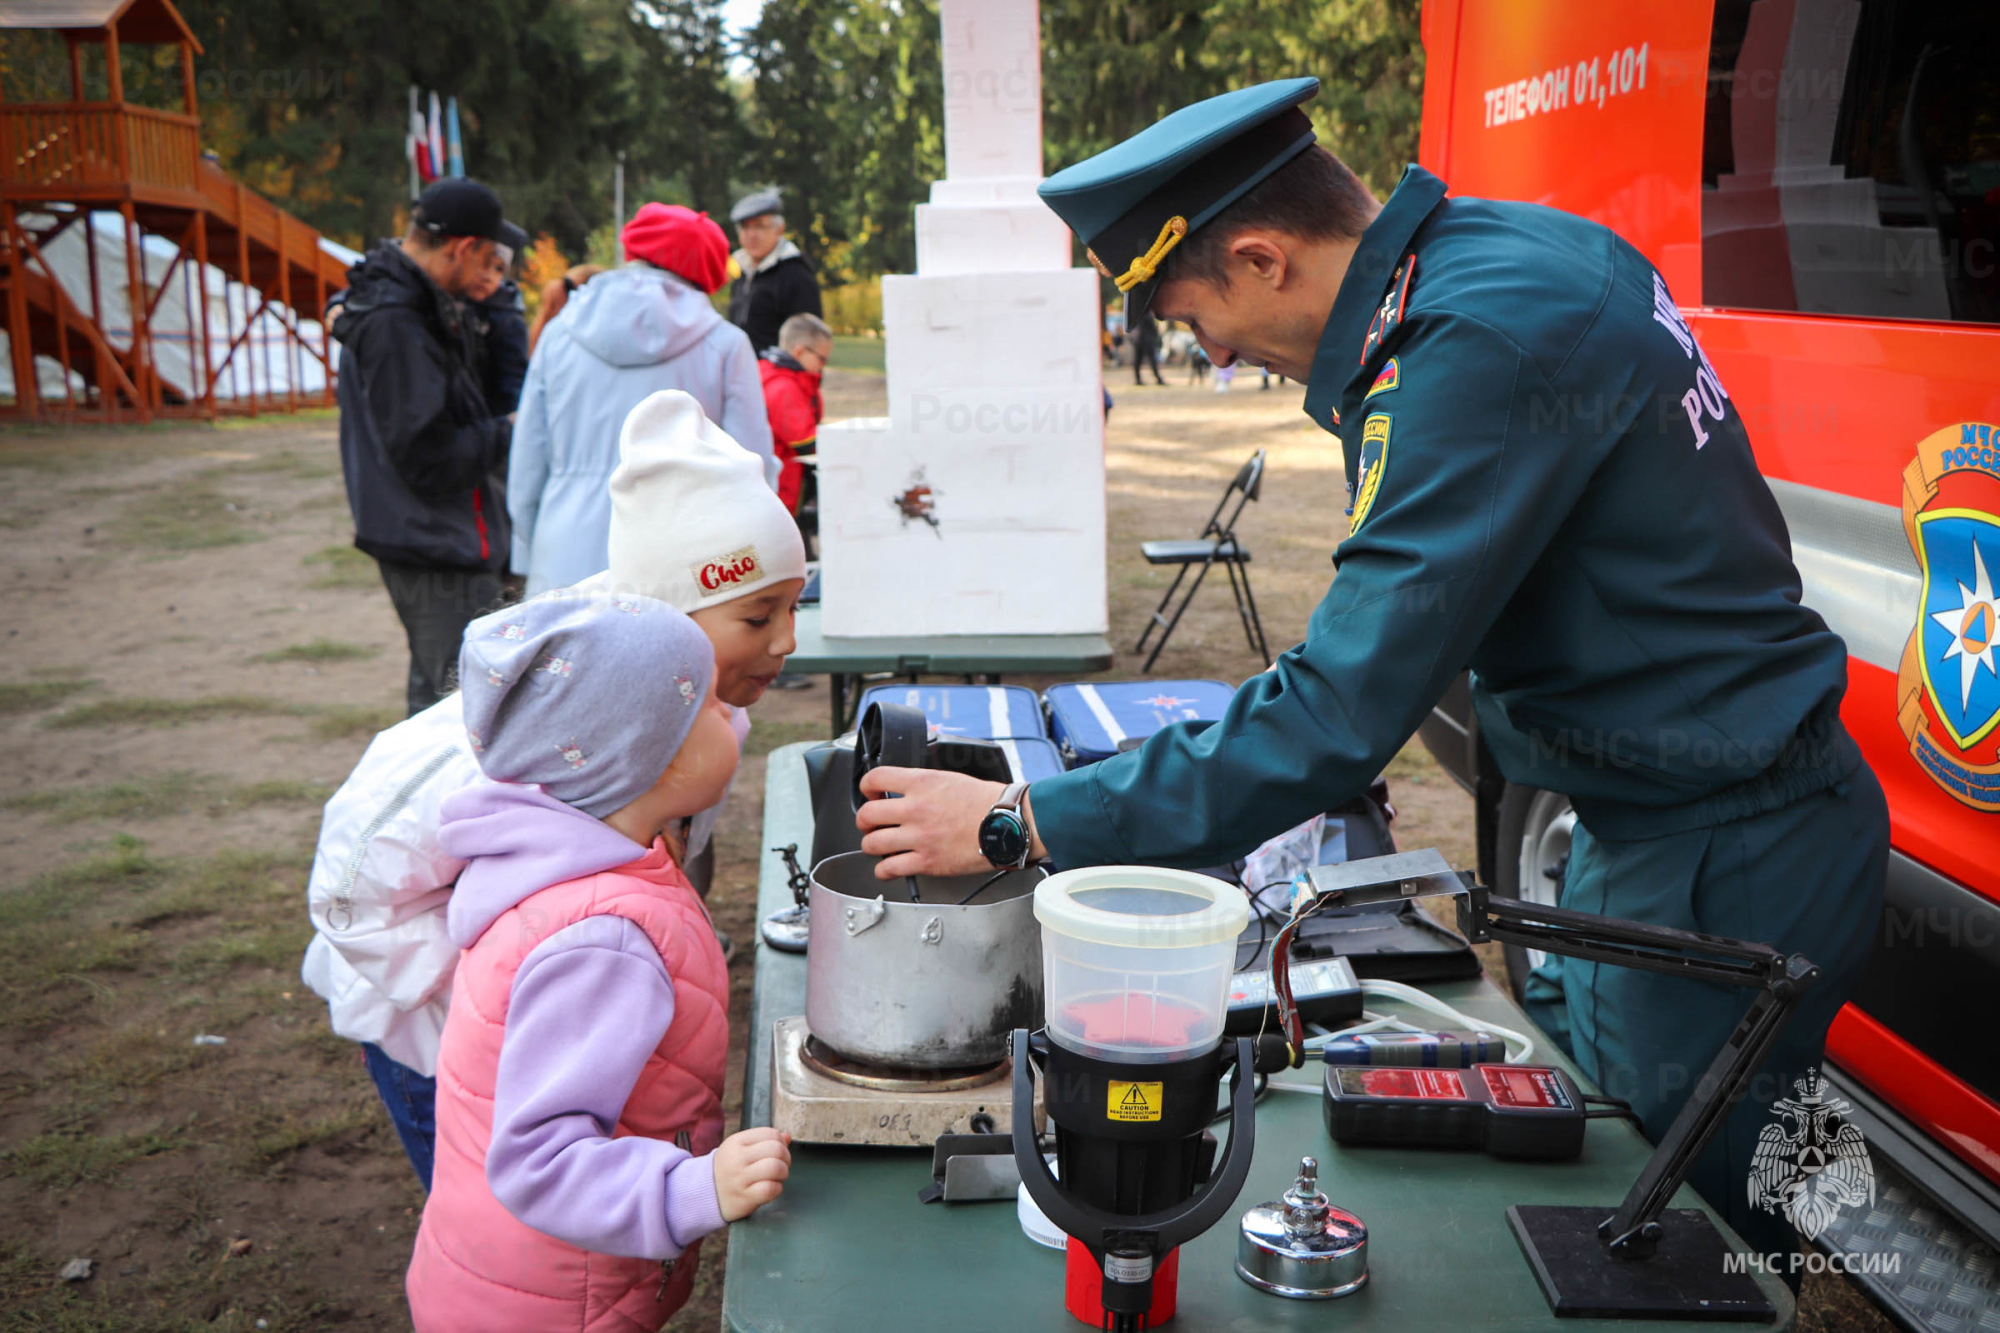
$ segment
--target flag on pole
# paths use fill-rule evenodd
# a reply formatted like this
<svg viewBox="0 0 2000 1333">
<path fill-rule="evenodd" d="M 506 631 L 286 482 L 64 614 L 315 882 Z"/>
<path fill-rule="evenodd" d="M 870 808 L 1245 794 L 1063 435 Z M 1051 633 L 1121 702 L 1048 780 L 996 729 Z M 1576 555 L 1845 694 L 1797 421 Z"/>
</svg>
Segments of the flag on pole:
<svg viewBox="0 0 2000 1333">
<path fill-rule="evenodd" d="M 440 99 L 433 90 L 429 95 L 429 116 L 428 139 L 433 175 L 444 175 L 446 160 L 443 135 L 443 124 Z"/>
<path fill-rule="evenodd" d="M 465 176 L 458 110 L 455 96 L 446 99 L 446 123 L 448 174 L 458 178 Z"/>
<path fill-rule="evenodd" d="M 423 185 L 429 180 L 427 155 L 423 122 L 419 108 L 419 91 L 413 83 L 409 88 L 409 117 L 406 135 L 406 154 L 410 167 L 410 193 L 413 201 L 417 198 Z"/>
</svg>

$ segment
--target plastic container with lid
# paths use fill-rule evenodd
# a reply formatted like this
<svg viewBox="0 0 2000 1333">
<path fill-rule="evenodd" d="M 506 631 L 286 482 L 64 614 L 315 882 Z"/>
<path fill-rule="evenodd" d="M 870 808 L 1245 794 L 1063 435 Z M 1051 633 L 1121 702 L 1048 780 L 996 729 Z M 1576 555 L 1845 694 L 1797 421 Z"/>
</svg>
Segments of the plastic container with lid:
<svg viewBox="0 0 2000 1333">
<path fill-rule="evenodd" d="M 1198 873 L 1151 867 L 1112 867 L 1071 870 L 1049 877 L 1035 888 L 1034 914 L 1042 927 L 1046 1025 L 1051 1039 L 1070 1050 L 1097 1059 L 1131 1063 L 1168 1061 L 1209 1050 L 1221 1039 L 1226 1015 L 1226 998 L 1238 938 L 1248 922 L 1248 899 L 1239 887 Z"/>
</svg>

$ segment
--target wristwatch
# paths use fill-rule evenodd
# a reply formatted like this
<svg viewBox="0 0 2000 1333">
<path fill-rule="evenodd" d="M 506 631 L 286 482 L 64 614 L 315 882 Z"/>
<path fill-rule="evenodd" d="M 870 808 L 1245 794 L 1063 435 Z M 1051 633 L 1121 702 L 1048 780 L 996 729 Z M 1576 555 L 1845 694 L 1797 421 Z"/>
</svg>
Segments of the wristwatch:
<svg viewBox="0 0 2000 1333">
<path fill-rule="evenodd" d="M 979 849 L 990 863 L 999 869 L 1021 869 L 1027 865 L 1031 843 L 1025 816 L 1021 813 L 1021 805 L 1029 784 L 1016 782 L 1007 786 L 999 799 L 982 820 L 978 831 Z"/>
</svg>

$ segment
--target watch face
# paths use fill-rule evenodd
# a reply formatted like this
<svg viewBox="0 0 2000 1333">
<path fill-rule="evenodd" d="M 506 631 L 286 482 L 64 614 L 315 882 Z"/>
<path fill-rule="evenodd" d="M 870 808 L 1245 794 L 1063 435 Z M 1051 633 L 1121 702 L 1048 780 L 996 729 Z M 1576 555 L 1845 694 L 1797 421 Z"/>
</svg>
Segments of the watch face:
<svg viewBox="0 0 2000 1333">
<path fill-rule="evenodd" d="M 1028 847 L 1026 830 L 1018 814 L 1003 810 L 996 810 L 988 813 L 980 825 L 979 840 L 981 853 L 996 867 L 1011 867 L 1020 864 Z"/>
</svg>

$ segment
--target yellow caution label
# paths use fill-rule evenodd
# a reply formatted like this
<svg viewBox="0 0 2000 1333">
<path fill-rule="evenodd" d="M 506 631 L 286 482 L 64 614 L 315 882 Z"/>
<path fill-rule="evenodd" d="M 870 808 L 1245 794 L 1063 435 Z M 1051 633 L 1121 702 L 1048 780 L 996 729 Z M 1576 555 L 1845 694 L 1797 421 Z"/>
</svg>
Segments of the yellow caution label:
<svg viewBox="0 0 2000 1333">
<path fill-rule="evenodd" d="M 1154 1122 L 1162 1119 L 1163 1087 L 1162 1082 L 1128 1082 L 1112 1081 L 1108 1083 L 1107 1118 L 1117 1122 Z"/>
</svg>

